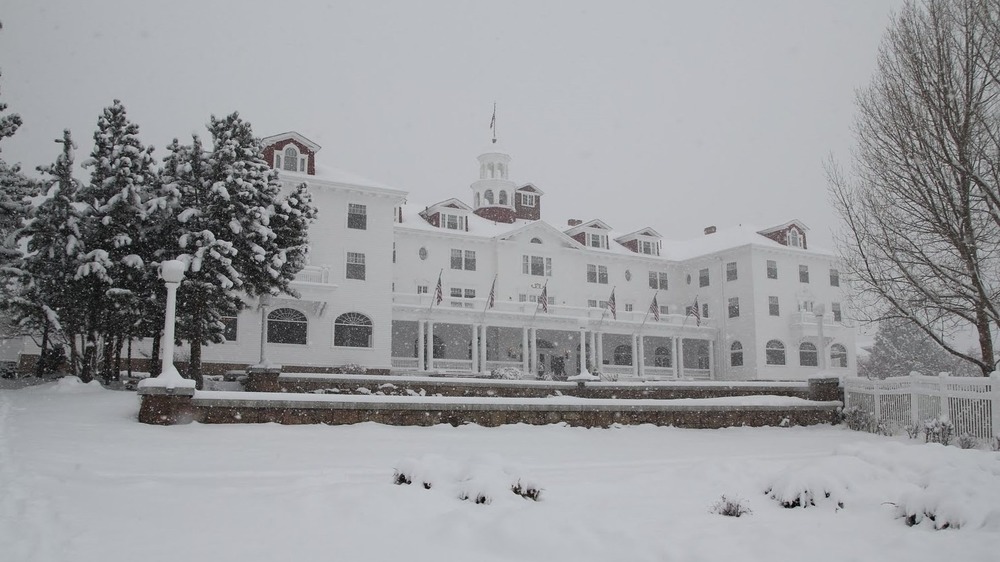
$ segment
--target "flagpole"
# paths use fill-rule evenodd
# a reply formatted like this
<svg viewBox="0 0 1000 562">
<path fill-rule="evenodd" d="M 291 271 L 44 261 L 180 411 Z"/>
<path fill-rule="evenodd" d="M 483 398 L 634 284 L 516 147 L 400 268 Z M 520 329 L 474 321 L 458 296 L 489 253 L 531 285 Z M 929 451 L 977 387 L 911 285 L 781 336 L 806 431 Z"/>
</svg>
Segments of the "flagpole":
<svg viewBox="0 0 1000 562">
<path fill-rule="evenodd" d="M 491 287 L 490 295 L 487 296 L 485 307 L 484 305 L 483 318 L 485 322 L 486 312 L 490 307 L 490 303 L 491 297 L 495 296 L 494 290 L 495 292 L 495 286 L 498 276 L 496 273 Z"/>
<path fill-rule="evenodd" d="M 428 309 L 429 313 L 432 310 L 437 300 L 438 289 L 442 289 L 442 298 L 443 296 L 443 289 L 441 283 L 443 272 L 443 268 L 440 269 L 439 275 L 438 284 L 436 285 L 435 292 L 431 299 L 431 303 Z"/>
<path fill-rule="evenodd" d="M 640 330 L 643 328 L 647 320 L 650 313 L 650 307 L 647 307 L 646 315 L 645 315 L 643 320 L 640 326 Z M 655 302 L 658 294 L 658 290 L 654 293 L 654 297 L 653 301 Z M 651 304 L 652 306 L 652 301 Z"/>
</svg>

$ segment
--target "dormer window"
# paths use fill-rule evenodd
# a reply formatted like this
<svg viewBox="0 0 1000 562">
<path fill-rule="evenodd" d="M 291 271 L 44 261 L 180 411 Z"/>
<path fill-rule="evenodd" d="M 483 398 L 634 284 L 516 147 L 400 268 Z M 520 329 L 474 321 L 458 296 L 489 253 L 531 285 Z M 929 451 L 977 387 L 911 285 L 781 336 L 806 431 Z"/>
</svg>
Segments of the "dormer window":
<svg viewBox="0 0 1000 562">
<path fill-rule="evenodd" d="M 442 214 L 441 219 L 441 227 L 444 228 L 454 230 L 466 230 L 466 217 L 461 215 L 447 214 Z"/>
<path fill-rule="evenodd" d="M 658 248 L 656 242 L 642 240 L 638 240 L 638 247 L 639 253 L 650 255 L 658 255 Z"/>
<path fill-rule="evenodd" d="M 799 233 L 796 229 L 793 228 L 789 230 L 788 239 L 788 245 L 794 247 L 802 247 L 801 238 Z"/>
<path fill-rule="evenodd" d="M 588 246 L 598 248 L 607 248 L 606 237 L 607 236 L 599 234 L 587 233 Z"/>
<path fill-rule="evenodd" d="M 521 204 L 526 207 L 535 207 L 536 203 L 536 196 L 532 194 L 522 193 L 520 194 L 521 200 Z"/>
<path fill-rule="evenodd" d="M 288 171 L 298 171 L 299 167 L 299 161 L 298 152 L 294 147 L 290 146 L 284 150 L 284 165 L 282 169 Z"/>
</svg>

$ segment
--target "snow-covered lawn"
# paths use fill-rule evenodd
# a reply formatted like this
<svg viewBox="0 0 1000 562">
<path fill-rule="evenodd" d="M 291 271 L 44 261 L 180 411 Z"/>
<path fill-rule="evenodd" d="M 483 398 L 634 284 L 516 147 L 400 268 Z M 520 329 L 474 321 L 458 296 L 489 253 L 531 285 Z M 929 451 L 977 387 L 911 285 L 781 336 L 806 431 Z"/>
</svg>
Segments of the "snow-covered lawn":
<svg viewBox="0 0 1000 562">
<path fill-rule="evenodd" d="M 690 430 L 644 426 L 593 430 L 560 426 L 448 427 L 209 425 L 154 427 L 135 422 L 138 400 L 134 394 L 63 382 L 19 390 L 0 390 L 0 561 L 193 561 L 396 560 L 693 561 L 995 560 L 1000 549 L 1000 454 L 857 433 L 838 427 Z M 722 495 L 740 497 L 753 513 L 736 518 L 710 512 Z M 526 500 L 507 491 L 511 481 L 540 485 L 541 501 Z M 905 505 L 937 515 L 910 528 L 896 513 Z M 396 468 L 415 477 L 412 485 L 393 485 Z M 481 493 L 491 497 L 488 506 L 457 498 Z M 796 499 L 815 507 L 787 509 L 777 503 Z M 933 529 L 947 518 L 962 528 Z"/>
</svg>

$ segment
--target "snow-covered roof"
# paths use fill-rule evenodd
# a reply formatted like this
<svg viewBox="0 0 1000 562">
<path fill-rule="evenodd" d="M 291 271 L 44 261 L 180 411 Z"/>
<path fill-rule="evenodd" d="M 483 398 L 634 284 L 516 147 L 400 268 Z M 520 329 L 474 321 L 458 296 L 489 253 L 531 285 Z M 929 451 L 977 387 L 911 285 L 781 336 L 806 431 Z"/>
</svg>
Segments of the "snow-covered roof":
<svg viewBox="0 0 1000 562">
<path fill-rule="evenodd" d="M 319 180 L 347 186 L 364 187 L 393 190 L 400 191 L 396 188 L 358 175 L 348 171 L 333 167 L 316 165 L 316 175 L 309 175 L 302 172 L 294 172 L 283 170 L 277 170 L 279 174 L 279 178 L 304 181 Z"/>
<path fill-rule="evenodd" d="M 533 193 L 539 195 L 544 195 L 543 191 L 533 184 L 529 182 L 517 188 L 516 191 L 524 191 Z"/>
<path fill-rule="evenodd" d="M 564 231 L 571 236 L 584 230 L 589 228 L 593 228 L 601 230 L 612 231 L 612 229 L 609 225 L 598 219 L 592 219 L 570 228 Z"/>
<path fill-rule="evenodd" d="M 320 150 L 321 146 L 300 134 L 294 131 L 289 131 L 282 133 L 266 137 L 261 139 L 261 144 L 264 146 L 268 146 L 287 139 L 293 139 L 308 147 L 311 151 L 316 152 Z"/>
<path fill-rule="evenodd" d="M 436 210 L 445 208 L 461 210 L 467 212 L 472 211 L 472 207 L 456 198 L 452 198 L 433 204 L 428 207 L 429 210 Z"/>
<path fill-rule="evenodd" d="M 662 238 L 661 234 L 655 230 L 649 227 L 648 227 L 620 236 L 619 236 L 614 239 L 621 242 L 630 240 L 635 238 L 639 236 L 648 236 L 656 238 Z"/>
<path fill-rule="evenodd" d="M 796 226 L 799 230 L 804 232 L 810 229 L 803 223 L 797 219 L 792 220 L 783 224 L 756 231 L 760 234 L 764 235 L 785 230 L 791 226 Z"/>
<path fill-rule="evenodd" d="M 427 222 L 421 215 L 426 209 L 430 209 L 433 205 L 429 206 L 414 204 L 406 204 L 401 207 L 402 222 L 395 226 L 410 229 L 475 237 L 480 238 L 493 238 L 519 229 L 524 226 L 538 221 L 517 220 L 513 223 L 500 223 L 483 218 L 473 213 L 468 214 L 467 221 L 468 231 L 463 231 L 444 229 L 435 226 Z"/>
</svg>

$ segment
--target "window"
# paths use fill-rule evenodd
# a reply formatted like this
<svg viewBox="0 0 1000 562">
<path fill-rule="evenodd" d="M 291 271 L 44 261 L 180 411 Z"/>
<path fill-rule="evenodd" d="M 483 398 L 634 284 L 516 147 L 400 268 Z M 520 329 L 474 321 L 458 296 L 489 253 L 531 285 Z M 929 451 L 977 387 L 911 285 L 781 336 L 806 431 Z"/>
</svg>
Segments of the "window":
<svg viewBox="0 0 1000 562">
<path fill-rule="evenodd" d="M 842 320 L 841 304 L 839 302 L 835 302 L 831 304 L 831 308 L 833 316 L 833 320 L 836 322 L 841 322 Z"/>
<path fill-rule="evenodd" d="M 699 287 L 706 287 L 710 285 L 710 280 L 709 269 L 706 268 L 699 271 Z"/>
<path fill-rule="evenodd" d="M 428 286 L 426 285 L 418 285 L 416 289 L 416 293 L 419 294 L 427 294 L 428 292 Z"/>
<path fill-rule="evenodd" d="M 492 190 L 486 190 L 484 194 L 484 198 L 487 204 L 492 205 L 494 202 L 494 195 Z"/>
<path fill-rule="evenodd" d="M 728 262 L 726 265 L 726 277 L 727 281 L 732 281 L 737 280 L 738 276 L 737 267 L 737 262 Z"/>
<path fill-rule="evenodd" d="M 459 215 L 447 214 L 443 214 L 441 220 L 441 226 L 444 228 L 454 230 L 466 230 L 466 217 Z"/>
<path fill-rule="evenodd" d="M 460 288 L 451 288 L 450 291 L 450 296 L 454 298 L 462 298 L 463 294 L 463 290 Z"/>
<path fill-rule="evenodd" d="M 594 283 L 607 284 L 608 282 L 607 266 L 599 266 L 591 264 L 588 264 L 587 269 L 587 282 Z"/>
<path fill-rule="evenodd" d="M 471 250 L 451 249 L 450 269 L 474 271 L 476 270 L 476 252 Z"/>
<path fill-rule="evenodd" d="M 306 345 L 307 341 L 307 318 L 302 312 L 288 308 L 278 308 L 269 313 L 267 319 L 267 343 Z"/>
<path fill-rule="evenodd" d="M 730 354 L 730 364 L 734 367 L 743 366 L 743 347 L 740 341 L 736 341 L 731 345 Z"/>
<path fill-rule="evenodd" d="M 651 255 L 658 255 L 657 247 L 656 243 L 650 241 L 638 240 L 638 248 L 639 252 L 644 254 Z"/>
<path fill-rule="evenodd" d="M 665 315 L 669 314 L 669 306 L 667 305 L 661 305 L 660 308 L 659 306 L 661 315 Z"/>
<path fill-rule="evenodd" d="M 766 364 L 771 365 L 785 365 L 785 348 L 783 343 L 778 340 L 771 340 L 766 343 L 765 350 Z"/>
<path fill-rule="evenodd" d="M 654 351 L 654 367 L 672 367 L 672 351 L 670 346 L 658 346 Z"/>
<path fill-rule="evenodd" d="M 536 237 L 537 238 L 532 238 L 530 241 L 530 243 L 535 244 L 541 244 L 543 243 L 542 240 Z"/>
<path fill-rule="evenodd" d="M 615 347 L 613 355 L 614 361 L 614 365 L 632 365 L 632 350 L 631 345 L 622 344 Z"/>
<path fill-rule="evenodd" d="M 668 277 L 666 272 L 661 272 L 649 271 L 649 287 L 653 289 L 665 290 L 668 289 Z"/>
<path fill-rule="evenodd" d="M 728 318 L 734 318 L 739 317 L 740 313 L 739 305 L 739 301 L 738 297 L 730 297 L 728 300 Z"/>
<path fill-rule="evenodd" d="M 236 317 L 223 316 L 221 320 L 223 324 L 223 336 L 226 341 L 236 341 L 238 333 L 238 323 Z"/>
<path fill-rule="evenodd" d="M 366 228 L 367 220 L 366 205 L 360 204 L 355 204 L 351 203 L 348 207 L 348 216 L 347 227 L 351 229 L 356 229 L 365 230 Z"/>
<path fill-rule="evenodd" d="M 372 347 L 372 340 L 373 328 L 372 321 L 366 316 L 360 313 L 350 312 L 338 316 L 334 325 L 334 346 L 341 347 L 361 347 L 363 348 Z"/>
<path fill-rule="evenodd" d="M 522 266 L 522 273 L 537 276 L 552 276 L 552 265 L 551 258 L 546 257 L 523 255 Z"/>
<path fill-rule="evenodd" d="M 778 274 L 777 265 L 775 260 L 767 260 L 767 279 L 778 279 Z"/>
<path fill-rule="evenodd" d="M 812 312 L 814 307 L 814 301 L 800 301 L 798 305 L 799 312 Z"/>
<path fill-rule="evenodd" d="M 588 246 L 592 247 L 601 248 L 606 248 L 607 246 L 605 242 L 605 236 L 599 234 L 587 233 Z"/>
<path fill-rule="evenodd" d="M 534 207 L 536 204 L 535 199 L 535 195 L 525 193 L 521 193 L 520 196 L 521 200 L 521 204 L 526 207 Z"/>
<path fill-rule="evenodd" d="M 780 316 L 779 299 L 777 296 L 769 296 L 769 316 Z"/>
<path fill-rule="evenodd" d="M 701 317 L 704 318 L 709 318 L 709 307 L 708 303 L 703 303 L 702 306 L 702 312 Z"/>
<path fill-rule="evenodd" d="M 835 368 L 847 368 L 847 352 L 846 347 L 840 344 L 833 344 L 831 347 L 831 366 Z"/>
<path fill-rule="evenodd" d="M 348 252 L 347 255 L 346 274 L 346 278 L 349 279 L 365 280 L 366 276 L 365 259 L 365 254 L 363 253 Z"/>
<path fill-rule="evenodd" d="M 507 205 L 508 201 L 507 193 L 504 189 L 499 192 L 498 204 L 503 205 Z"/>
<path fill-rule="evenodd" d="M 798 231 L 794 228 L 789 230 L 788 237 L 788 242 L 790 246 L 797 247 L 802 247 L 802 239 Z"/>
<path fill-rule="evenodd" d="M 624 304 L 624 308 L 625 312 L 632 312 L 633 310 L 633 304 L 629 303 Z"/>
<path fill-rule="evenodd" d="M 294 147 L 289 146 L 284 151 L 284 165 L 283 169 L 287 171 L 298 171 L 298 153 Z"/>
<path fill-rule="evenodd" d="M 476 293 L 475 289 L 464 289 L 464 298 L 469 299 L 474 299 L 476 295 Z"/>
<path fill-rule="evenodd" d="M 804 342 L 800 344 L 799 352 L 800 358 L 800 366 L 811 366 L 813 367 L 818 366 L 818 355 L 816 346 L 809 342 Z"/>
<path fill-rule="evenodd" d="M 807 265 L 799 265 L 799 278 L 801 283 L 809 283 L 809 270 Z"/>
</svg>

